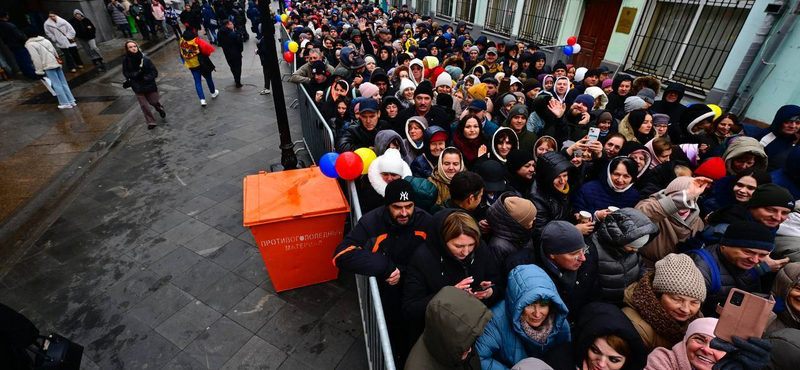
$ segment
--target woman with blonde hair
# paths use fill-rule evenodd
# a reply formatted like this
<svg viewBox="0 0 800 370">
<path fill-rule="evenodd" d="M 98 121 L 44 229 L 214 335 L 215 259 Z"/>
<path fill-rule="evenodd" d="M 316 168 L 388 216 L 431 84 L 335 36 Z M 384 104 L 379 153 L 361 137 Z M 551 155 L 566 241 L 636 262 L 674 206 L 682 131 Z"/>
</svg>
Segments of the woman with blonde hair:
<svg viewBox="0 0 800 370">
<path fill-rule="evenodd" d="M 154 129 L 157 125 L 148 104 L 156 109 L 163 121 L 166 122 L 166 112 L 163 106 L 160 102 L 160 97 L 155 79 L 158 75 L 158 71 L 152 61 L 148 57 L 144 55 L 136 42 L 132 40 L 128 40 L 125 44 L 125 56 L 123 60 L 123 74 L 126 79 L 125 85 L 130 86 L 134 92 L 145 117 L 149 129 Z"/>
</svg>

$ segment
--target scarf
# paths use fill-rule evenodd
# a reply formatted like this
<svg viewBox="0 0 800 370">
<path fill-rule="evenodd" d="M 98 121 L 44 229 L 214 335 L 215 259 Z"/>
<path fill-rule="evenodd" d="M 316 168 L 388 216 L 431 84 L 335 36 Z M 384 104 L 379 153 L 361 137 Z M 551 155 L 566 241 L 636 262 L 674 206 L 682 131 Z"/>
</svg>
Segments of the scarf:
<svg viewBox="0 0 800 370">
<path fill-rule="evenodd" d="M 522 331 L 532 340 L 540 344 L 545 344 L 548 338 L 553 330 L 554 326 L 555 314 L 548 314 L 548 315 L 541 325 L 537 328 L 533 327 L 527 323 L 522 315 L 519 317 L 519 321 Z"/>
<path fill-rule="evenodd" d="M 140 49 L 139 51 L 138 49 L 137 53 L 132 53 L 128 51 L 126 51 L 126 56 L 130 61 L 132 66 L 140 70 L 143 65 L 143 54 Z"/>
<path fill-rule="evenodd" d="M 682 341 L 689 324 L 694 320 L 700 317 L 700 312 L 691 317 L 685 322 L 681 323 L 672 318 L 663 308 L 652 288 L 652 282 L 655 271 L 649 271 L 638 281 L 636 286 L 633 291 L 631 302 L 632 307 L 636 310 L 647 323 L 651 325 L 656 333 L 665 338 L 672 343 L 676 343 Z"/>
<path fill-rule="evenodd" d="M 464 137 L 462 133 L 457 132 L 453 137 L 453 144 L 461 151 L 462 155 L 467 162 L 474 163 L 478 156 L 478 150 L 482 143 L 480 137 L 480 135 L 473 139 L 468 139 Z"/>
<path fill-rule="evenodd" d="M 566 195 L 567 194 L 569 193 L 570 188 L 569 184 L 566 184 L 565 188 L 562 190 L 563 189 L 558 189 L 554 187 L 554 188 L 556 191 Z"/>
</svg>

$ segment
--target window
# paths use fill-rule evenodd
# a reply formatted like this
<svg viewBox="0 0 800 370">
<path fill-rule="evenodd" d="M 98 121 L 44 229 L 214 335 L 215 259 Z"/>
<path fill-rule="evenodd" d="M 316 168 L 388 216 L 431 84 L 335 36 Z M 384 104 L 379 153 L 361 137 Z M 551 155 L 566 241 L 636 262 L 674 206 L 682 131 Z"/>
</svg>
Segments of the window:
<svg viewBox="0 0 800 370">
<path fill-rule="evenodd" d="M 416 12 L 417 12 L 421 15 L 426 15 L 430 14 L 430 0 L 416 0 L 414 3 Z"/>
<path fill-rule="evenodd" d="M 753 5 L 754 0 L 662 0 L 647 3 L 642 24 L 636 32 L 626 63 L 626 69 L 635 73 L 652 74 L 664 80 L 681 82 L 689 87 L 705 92 L 712 88 Z"/>
<path fill-rule="evenodd" d="M 510 35 L 514 17 L 514 11 L 516 7 L 517 0 L 489 0 L 485 25 L 485 29 L 502 35 Z"/>
<path fill-rule="evenodd" d="M 452 16 L 452 4 L 453 6 L 452 0 L 438 0 L 437 4 L 437 8 L 436 12 L 438 16 L 442 17 L 451 18 Z"/>
<path fill-rule="evenodd" d="M 464 21 L 468 23 L 474 23 L 477 0 L 456 0 L 456 10 L 455 19 L 458 21 Z"/>
<path fill-rule="evenodd" d="M 530 4 L 526 4 L 521 23 L 522 25 L 519 36 L 521 40 L 532 41 L 542 45 L 551 45 L 556 44 L 556 39 L 559 33 L 562 21 L 562 17 L 566 4 L 566 0 L 535 0 Z"/>
</svg>

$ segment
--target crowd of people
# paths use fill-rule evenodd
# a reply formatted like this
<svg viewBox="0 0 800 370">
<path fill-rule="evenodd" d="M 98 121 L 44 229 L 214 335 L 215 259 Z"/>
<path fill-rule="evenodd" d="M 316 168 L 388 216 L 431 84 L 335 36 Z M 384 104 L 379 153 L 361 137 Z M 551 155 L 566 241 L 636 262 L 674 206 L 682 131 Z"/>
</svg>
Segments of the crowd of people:
<svg viewBox="0 0 800 370">
<path fill-rule="evenodd" d="M 795 202 L 800 196 L 799 105 L 783 105 L 768 128 L 757 127 L 705 103 L 684 104 L 685 86 L 649 76 L 634 76 L 552 60 L 534 43 L 508 43 L 471 35 L 467 23 L 442 24 L 405 6 L 385 11 L 374 5 L 340 1 L 294 1 L 284 26 L 299 47 L 292 82 L 302 85 L 332 129 L 338 153 L 369 147 L 378 156 L 355 182 L 363 216 L 337 247 L 331 262 L 342 270 L 377 277 L 396 365 L 408 369 L 786 369 L 800 359 L 800 216 Z M 762 335 L 724 341 L 715 336 L 720 311 L 733 288 L 777 300 L 773 313 L 762 313 L 768 325 Z"/>
</svg>

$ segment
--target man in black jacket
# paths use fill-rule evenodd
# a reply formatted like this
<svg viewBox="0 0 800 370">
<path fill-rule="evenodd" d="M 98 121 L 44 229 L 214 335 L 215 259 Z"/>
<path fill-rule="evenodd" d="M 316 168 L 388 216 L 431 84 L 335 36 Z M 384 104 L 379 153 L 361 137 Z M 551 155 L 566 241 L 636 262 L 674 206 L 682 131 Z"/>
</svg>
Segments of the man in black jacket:
<svg viewBox="0 0 800 370">
<path fill-rule="evenodd" d="M 336 249 L 333 259 L 333 264 L 342 270 L 368 276 L 375 276 L 379 281 L 379 286 L 384 311 L 395 357 L 404 360 L 410 348 L 406 336 L 406 330 L 402 315 L 401 306 L 403 294 L 403 281 L 408 263 L 416 248 L 425 242 L 427 235 L 425 231 L 431 219 L 430 215 L 422 209 L 415 209 L 415 194 L 410 183 L 401 179 L 393 181 L 387 185 L 384 198 L 386 205 L 366 213 L 345 237 Z"/>
<path fill-rule="evenodd" d="M 222 23 L 222 27 L 219 32 L 218 37 L 219 44 L 223 49 L 224 55 L 233 75 L 236 87 L 240 89 L 243 85 L 241 83 L 242 56 L 243 48 L 243 41 L 239 34 L 234 30 L 234 26 L 232 22 L 226 19 Z"/>
<path fill-rule="evenodd" d="M 389 129 L 388 124 L 384 121 L 380 120 L 380 112 L 379 105 L 375 99 L 369 98 L 364 98 L 358 105 L 358 115 L 360 122 L 351 124 L 346 128 L 338 139 L 336 144 L 336 148 L 339 153 L 349 151 L 353 151 L 360 148 L 370 148 L 375 146 L 375 137 L 380 130 Z"/>
<path fill-rule="evenodd" d="M 27 38 L 17 26 L 9 21 L 9 13 L 4 10 L 0 10 L 0 38 L 10 49 L 21 71 L 26 77 L 34 79 L 41 79 L 36 74 L 31 57 L 24 45 Z"/>
<path fill-rule="evenodd" d="M 409 107 L 399 112 L 395 122 L 405 122 L 410 118 L 414 116 L 420 116 L 426 118 L 430 126 L 438 126 L 442 128 L 449 134 L 452 128 L 445 111 L 440 107 L 433 105 L 433 87 L 430 81 L 424 80 L 416 88 L 414 94 L 414 106 Z"/>
</svg>

